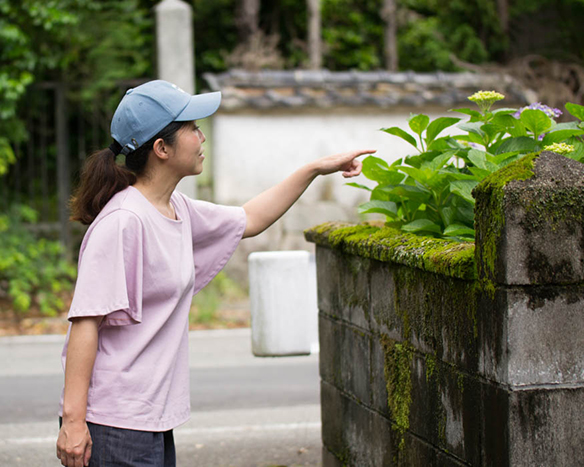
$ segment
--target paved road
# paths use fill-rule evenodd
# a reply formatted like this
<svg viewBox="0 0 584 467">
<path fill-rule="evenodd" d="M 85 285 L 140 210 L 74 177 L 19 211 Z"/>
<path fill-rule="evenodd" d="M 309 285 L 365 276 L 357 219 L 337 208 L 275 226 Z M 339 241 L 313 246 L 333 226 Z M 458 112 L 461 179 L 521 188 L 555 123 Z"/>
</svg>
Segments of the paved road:
<svg viewBox="0 0 584 467">
<path fill-rule="evenodd" d="M 279 358 L 256 358 L 251 355 L 251 338 L 249 329 L 226 331 L 197 331 L 190 334 L 191 388 L 192 416 L 189 422 L 175 430 L 179 467 L 188 467 L 296 465 L 316 466 L 320 464 L 320 414 L 318 380 L 318 356 Z M 0 338 L 0 466 L 57 467 L 61 463 L 53 456 L 57 430 L 56 410 L 63 379 L 59 356 L 63 342 L 63 336 Z"/>
</svg>

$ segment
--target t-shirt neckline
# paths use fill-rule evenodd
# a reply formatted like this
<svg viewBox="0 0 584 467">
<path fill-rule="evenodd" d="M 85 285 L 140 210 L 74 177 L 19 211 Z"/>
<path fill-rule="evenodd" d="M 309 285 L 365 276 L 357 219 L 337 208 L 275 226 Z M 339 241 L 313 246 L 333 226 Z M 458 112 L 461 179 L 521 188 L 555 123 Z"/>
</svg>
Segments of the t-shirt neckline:
<svg viewBox="0 0 584 467">
<path fill-rule="evenodd" d="M 138 193 L 139 197 L 143 199 L 150 207 L 152 209 L 162 218 L 172 223 L 181 224 L 183 221 L 181 216 L 179 216 L 178 210 L 176 204 L 172 198 L 172 194 L 170 201 L 174 207 L 175 215 L 179 219 L 172 219 L 166 216 L 159 211 L 148 199 L 143 193 L 132 185 L 129 185 L 129 188 Z"/>
</svg>

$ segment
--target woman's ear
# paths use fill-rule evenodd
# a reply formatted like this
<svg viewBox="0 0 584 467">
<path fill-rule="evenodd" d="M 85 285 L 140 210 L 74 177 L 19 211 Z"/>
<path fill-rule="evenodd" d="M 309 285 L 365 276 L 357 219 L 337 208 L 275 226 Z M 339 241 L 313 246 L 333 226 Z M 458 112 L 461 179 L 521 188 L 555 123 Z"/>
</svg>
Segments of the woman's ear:
<svg viewBox="0 0 584 467">
<path fill-rule="evenodd" d="M 162 138 L 159 138 L 154 142 L 153 147 L 153 151 L 155 155 L 161 159 L 167 159 L 169 158 L 168 147 Z"/>
</svg>

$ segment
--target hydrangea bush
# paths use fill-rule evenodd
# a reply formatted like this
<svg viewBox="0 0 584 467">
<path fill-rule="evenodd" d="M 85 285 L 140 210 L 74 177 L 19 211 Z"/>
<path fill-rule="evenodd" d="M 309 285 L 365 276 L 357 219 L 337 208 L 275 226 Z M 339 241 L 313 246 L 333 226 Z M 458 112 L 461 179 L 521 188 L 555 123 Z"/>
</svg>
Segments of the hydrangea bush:
<svg viewBox="0 0 584 467">
<path fill-rule="evenodd" d="M 363 175 L 378 184 L 372 189 L 354 182 L 349 185 L 370 191 L 370 200 L 359 207 L 359 214 L 378 213 L 386 216 L 387 224 L 407 232 L 465 241 L 474 239 L 474 199 L 471 194 L 474 187 L 488 175 L 530 153 L 549 150 L 582 162 L 584 158 L 584 106 L 568 103 L 565 109 L 578 120 L 561 124 L 555 121 L 563 112 L 538 103 L 519 109 L 501 108 L 491 111 L 493 104 L 504 99 L 503 95 L 494 91 L 479 91 L 468 98 L 479 109 L 461 108 L 451 110 L 470 117 L 467 121 L 454 117 L 440 117 L 432 121 L 425 114 L 412 114 L 408 121 L 411 132 L 395 127 L 381 129 L 386 133 L 402 138 L 416 149 L 417 153 L 395 161 L 391 165 L 379 157 L 370 156 L 363 160 Z M 455 125 L 465 133 L 461 135 L 439 137 L 443 131 Z"/>
</svg>

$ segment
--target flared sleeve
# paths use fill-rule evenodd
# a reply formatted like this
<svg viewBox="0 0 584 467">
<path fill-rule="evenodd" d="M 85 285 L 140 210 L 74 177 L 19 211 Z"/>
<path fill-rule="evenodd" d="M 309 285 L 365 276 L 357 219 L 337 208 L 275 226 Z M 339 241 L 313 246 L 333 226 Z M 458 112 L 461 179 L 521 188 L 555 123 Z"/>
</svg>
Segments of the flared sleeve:
<svg viewBox="0 0 584 467">
<path fill-rule="evenodd" d="M 195 200 L 185 197 L 189 211 L 193 241 L 193 251 L 195 270 L 195 281 L 194 294 L 196 294 L 218 274 L 230 258 L 241 240 L 246 226 L 246 213 L 242 207 L 219 205 L 204 201 Z"/>
<path fill-rule="evenodd" d="M 88 230 L 81 246 L 78 267 L 78 276 L 71 305 L 68 316 L 70 320 L 77 317 L 104 316 L 103 324 L 114 326 L 140 323 L 142 318 L 143 245 L 143 229 L 141 221 L 135 213 L 122 209 L 118 209 L 95 221 Z"/>
</svg>

